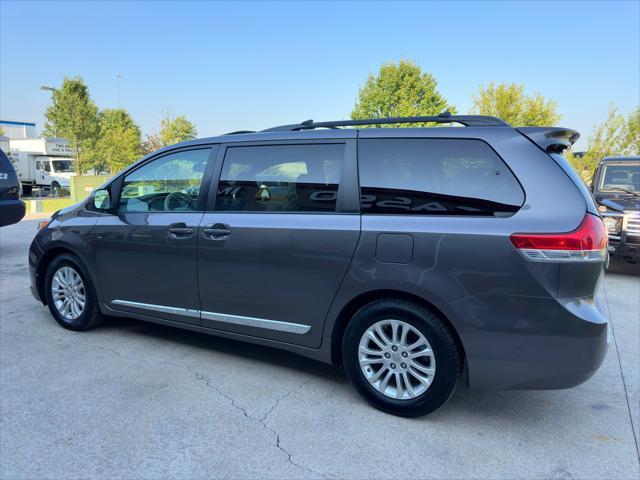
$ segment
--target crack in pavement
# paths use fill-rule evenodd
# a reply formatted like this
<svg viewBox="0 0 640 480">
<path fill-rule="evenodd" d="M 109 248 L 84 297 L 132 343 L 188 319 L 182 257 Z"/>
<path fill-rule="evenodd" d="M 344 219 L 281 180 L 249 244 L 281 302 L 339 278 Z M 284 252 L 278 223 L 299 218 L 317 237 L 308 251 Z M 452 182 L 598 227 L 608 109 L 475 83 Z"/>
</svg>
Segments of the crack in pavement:
<svg viewBox="0 0 640 480">
<path fill-rule="evenodd" d="M 266 429 L 270 430 L 275 435 L 275 446 L 286 455 L 288 463 L 293 465 L 308 472 L 326 479 L 331 480 L 327 475 L 295 462 L 292 457 L 292 454 L 281 445 L 280 435 L 275 428 L 268 425 L 266 421 L 268 416 L 273 412 L 280 402 L 304 386 L 312 380 L 308 379 L 279 397 L 274 402 L 261 418 L 256 417 L 249 414 L 246 409 L 239 405 L 234 398 L 222 391 L 216 386 L 212 384 L 211 378 L 196 371 L 188 367 L 199 381 L 204 381 L 207 386 L 212 389 L 221 396 L 230 402 L 231 406 L 240 412 L 246 417 L 261 424 Z"/>
<path fill-rule="evenodd" d="M 281 402 L 295 392 L 300 390 L 313 379 L 311 378 L 301 383 L 277 398 L 273 404 L 266 410 L 263 416 L 259 418 L 249 414 L 245 408 L 238 404 L 234 398 L 223 391 L 213 384 L 211 378 L 194 370 L 190 365 L 182 363 L 173 362 L 167 359 L 161 359 L 158 363 L 186 369 L 195 375 L 196 380 L 201 381 L 230 403 L 232 407 L 238 411 L 245 417 L 261 424 L 263 428 L 267 429 L 272 432 L 275 438 L 275 446 L 283 453 L 287 456 L 288 463 L 308 472 L 328 480 L 332 478 L 294 461 L 290 452 L 281 445 L 281 439 L 279 434 L 276 429 L 267 424 L 267 419 L 273 412 Z M 142 361 L 107 345 L 84 345 L 85 348 L 93 349 L 108 353 L 125 360 L 128 359 L 132 361 Z M 45 341 L 45 337 L 28 335 L 12 332 L 8 335 L 37 338 Z M 60 337 L 57 341 L 64 340 Z"/>
</svg>

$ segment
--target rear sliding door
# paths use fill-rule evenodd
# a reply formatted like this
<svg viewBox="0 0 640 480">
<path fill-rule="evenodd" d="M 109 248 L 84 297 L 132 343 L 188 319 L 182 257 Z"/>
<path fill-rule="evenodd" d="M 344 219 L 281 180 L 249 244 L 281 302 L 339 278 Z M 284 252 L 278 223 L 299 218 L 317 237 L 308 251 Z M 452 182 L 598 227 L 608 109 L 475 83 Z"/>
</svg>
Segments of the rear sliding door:
<svg viewBox="0 0 640 480">
<path fill-rule="evenodd" d="M 337 139 L 329 141 L 228 145 L 220 155 L 220 162 L 211 192 L 215 194 L 214 211 L 206 212 L 199 229 L 198 248 L 198 274 L 203 326 L 211 328 L 311 347 L 319 346 L 326 314 L 348 268 L 359 238 L 360 220 L 357 210 L 357 190 L 355 174 L 355 139 Z"/>
</svg>

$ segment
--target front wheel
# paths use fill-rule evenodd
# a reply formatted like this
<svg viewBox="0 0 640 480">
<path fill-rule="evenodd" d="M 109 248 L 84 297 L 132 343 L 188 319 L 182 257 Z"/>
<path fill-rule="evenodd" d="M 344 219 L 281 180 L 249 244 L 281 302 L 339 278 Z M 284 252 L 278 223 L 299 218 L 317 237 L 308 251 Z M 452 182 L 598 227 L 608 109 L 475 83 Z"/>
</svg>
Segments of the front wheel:
<svg viewBox="0 0 640 480">
<path fill-rule="evenodd" d="M 55 197 L 60 196 L 61 192 L 61 188 L 60 184 L 56 181 L 53 181 L 50 186 L 50 191 Z"/>
<path fill-rule="evenodd" d="M 451 396 L 457 387 L 462 371 L 462 353 L 448 325 L 434 313 L 418 305 L 400 300 L 386 299 L 374 302 L 360 309 L 349 323 L 345 332 L 342 348 L 345 369 L 354 386 L 365 399 L 378 409 L 400 416 L 411 417 L 428 414 L 442 406 Z"/>
<path fill-rule="evenodd" d="M 102 317 L 98 304 L 94 287 L 89 276 L 78 259 L 74 256 L 69 254 L 63 254 L 55 257 L 48 267 L 45 279 L 45 293 L 48 307 L 56 320 L 63 327 L 71 330 L 80 331 L 91 329 L 101 321 Z"/>
</svg>

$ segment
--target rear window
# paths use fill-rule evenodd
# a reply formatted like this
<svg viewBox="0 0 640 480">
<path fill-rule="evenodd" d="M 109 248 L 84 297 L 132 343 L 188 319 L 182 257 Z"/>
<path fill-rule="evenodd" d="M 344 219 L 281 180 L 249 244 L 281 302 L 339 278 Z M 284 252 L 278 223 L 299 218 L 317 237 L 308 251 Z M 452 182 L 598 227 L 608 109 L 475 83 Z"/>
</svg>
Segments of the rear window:
<svg viewBox="0 0 640 480">
<path fill-rule="evenodd" d="M 366 139 L 359 142 L 359 167 L 362 213 L 379 214 L 454 215 L 511 215 L 524 204 L 524 192 L 512 173 L 494 151 L 484 141 L 471 139 Z"/>
</svg>

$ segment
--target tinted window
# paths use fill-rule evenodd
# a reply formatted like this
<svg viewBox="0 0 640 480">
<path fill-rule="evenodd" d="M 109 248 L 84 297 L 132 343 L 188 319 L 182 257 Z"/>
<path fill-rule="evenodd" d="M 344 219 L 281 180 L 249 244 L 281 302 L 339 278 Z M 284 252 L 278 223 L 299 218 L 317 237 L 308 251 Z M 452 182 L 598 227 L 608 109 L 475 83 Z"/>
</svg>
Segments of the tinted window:
<svg viewBox="0 0 640 480">
<path fill-rule="evenodd" d="M 344 152 L 344 144 L 316 144 L 314 145 L 290 145 L 234 147 L 228 148 L 225 156 L 218 189 L 215 209 L 225 211 L 330 212 L 335 211 L 336 201 Z"/>
<path fill-rule="evenodd" d="M 517 211 L 524 201 L 523 191 L 511 172 L 492 149 L 485 143 L 479 140 L 462 139 L 368 139 L 360 141 L 358 154 L 361 192 L 361 207 L 363 213 L 417 214 L 428 215 L 483 215 L 508 214 Z"/>
<path fill-rule="evenodd" d="M 195 211 L 202 179 L 210 152 L 208 148 L 173 153 L 156 159 L 125 176 L 122 187 L 119 208 L 120 212 L 178 211 Z"/>
</svg>

